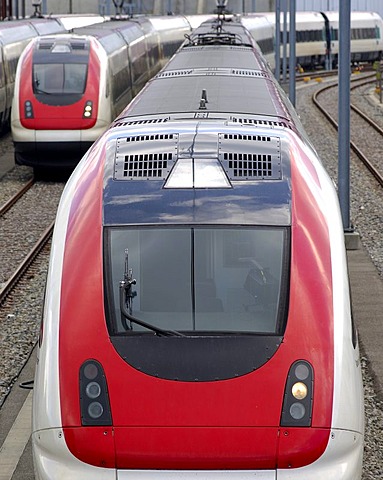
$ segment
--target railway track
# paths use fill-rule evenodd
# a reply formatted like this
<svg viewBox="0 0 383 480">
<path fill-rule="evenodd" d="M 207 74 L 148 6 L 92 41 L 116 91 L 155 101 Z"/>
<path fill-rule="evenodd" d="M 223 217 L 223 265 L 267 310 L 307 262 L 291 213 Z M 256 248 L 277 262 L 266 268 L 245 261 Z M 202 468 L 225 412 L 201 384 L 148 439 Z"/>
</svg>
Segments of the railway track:
<svg viewBox="0 0 383 480">
<path fill-rule="evenodd" d="M 43 233 L 36 243 L 32 248 L 18 267 L 8 280 L 3 285 L 0 291 L 0 308 L 3 303 L 7 297 L 18 284 L 20 280 L 27 271 L 42 250 L 46 245 L 50 239 L 52 235 L 54 226 L 54 221 L 49 226 Z"/>
<path fill-rule="evenodd" d="M 0 217 L 2 216 L 12 208 L 17 202 L 34 184 L 34 179 L 32 178 L 27 182 L 1 206 L 0 207 Z"/>
<path fill-rule="evenodd" d="M 363 139 L 368 138 L 371 145 L 377 145 L 383 141 L 383 128 L 357 107 L 351 103 L 350 107 L 351 113 L 350 123 L 352 124 L 354 130 L 363 132 Z M 355 141 L 351 135 L 350 147 L 359 159 L 366 167 L 383 188 L 383 162 L 381 161 L 379 152 L 374 147 L 370 149 L 368 144 L 364 143 L 363 147 L 360 146 L 361 141 L 361 137 Z M 338 83 L 333 83 L 322 88 L 313 94 L 312 100 L 315 105 L 322 113 L 335 129 L 338 130 L 338 123 L 336 118 L 329 112 L 328 107 L 323 106 L 319 100 L 319 97 L 329 90 L 337 87 Z M 352 79 L 351 91 L 375 82 L 375 74 L 363 79 Z"/>
<path fill-rule="evenodd" d="M 17 167 L 0 179 L 1 196 L 0 217 L 0 385 L 0 408 L 14 385 L 37 340 L 42 310 L 45 284 L 50 252 L 50 239 L 52 234 L 57 207 L 64 186 L 64 182 L 38 182 L 30 178 L 30 171 Z"/>
<path fill-rule="evenodd" d="M 54 222 L 52 222 L 44 232 L 10 277 L 2 286 L 0 289 L 0 306 L 2 305 L 6 298 L 17 285 L 19 281 L 23 276 L 49 240 L 52 234 L 54 226 Z M 14 194 L 0 207 L 0 218 L 4 215 L 32 188 L 35 183 L 34 178 L 31 178 Z"/>
</svg>

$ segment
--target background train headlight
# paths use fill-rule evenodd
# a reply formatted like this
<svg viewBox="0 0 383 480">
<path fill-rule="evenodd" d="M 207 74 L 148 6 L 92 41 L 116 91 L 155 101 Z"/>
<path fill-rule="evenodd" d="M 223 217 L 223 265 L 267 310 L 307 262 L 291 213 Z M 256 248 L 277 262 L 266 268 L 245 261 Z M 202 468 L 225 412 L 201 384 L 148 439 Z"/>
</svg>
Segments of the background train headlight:
<svg viewBox="0 0 383 480">
<path fill-rule="evenodd" d="M 112 425 L 112 419 L 106 379 L 102 365 L 93 358 L 84 362 L 80 368 L 80 376 L 79 380 L 80 386 L 80 397 L 81 419 L 82 425 Z"/>
<path fill-rule="evenodd" d="M 313 374 L 313 367 L 306 361 L 300 360 L 293 363 L 289 371 L 286 383 L 280 425 L 283 426 L 297 426 L 302 427 L 311 425 L 314 381 Z"/>
<path fill-rule="evenodd" d="M 91 362 L 88 362 L 84 368 L 84 375 L 87 379 L 91 380 L 95 379 L 99 372 L 96 364 Z"/>
<path fill-rule="evenodd" d="M 31 101 L 27 100 L 24 104 L 24 114 L 26 119 L 30 119 L 34 118 L 34 115 L 32 103 Z"/>
<path fill-rule="evenodd" d="M 91 101 L 87 101 L 84 108 L 83 115 L 84 118 L 90 118 L 92 117 L 93 109 L 93 102 Z"/>
</svg>

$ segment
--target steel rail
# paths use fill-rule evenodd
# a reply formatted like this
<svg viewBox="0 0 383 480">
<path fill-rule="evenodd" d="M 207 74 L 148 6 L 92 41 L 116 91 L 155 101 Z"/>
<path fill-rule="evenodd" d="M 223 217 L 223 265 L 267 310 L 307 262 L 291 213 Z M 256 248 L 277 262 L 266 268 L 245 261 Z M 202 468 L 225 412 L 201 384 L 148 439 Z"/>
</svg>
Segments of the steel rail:
<svg viewBox="0 0 383 480">
<path fill-rule="evenodd" d="M 6 202 L 0 207 L 0 216 L 3 216 L 6 212 L 10 210 L 10 209 L 34 184 L 34 179 L 32 177 L 26 184 L 25 183 L 21 189 Z"/>
<path fill-rule="evenodd" d="M 10 293 L 16 286 L 20 280 L 27 271 L 49 240 L 52 235 L 53 230 L 55 222 L 52 222 L 48 228 L 44 232 L 31 250 L 17 269 L 4 285 L 0 291 L 0 306 L 2 304 Z"/>
<path fill-rule="evenodd" d="M 357 146 L 353 141 L 350 141 L 350 146 L 352 150 L 376 179 L 381 186 L 383 186 L 383 177 L 375 167 Z M 336 87 L 338 84 L 333 84 L 326 86 L 314 93 L 312 97 L 312 100 L 315 105 L 323 114 L 336 130 L 338 130 L 338 124 L 335 120 L 330 114 L 320 103 L 318 99 L 318 96 L 325 91 Z M 376 125 L 379 130 L 376 130 L 383 136 L 383 130 L 370 119 L 367 121 L 365 117 L 369 118 L 363 114 L 363 118 L 372 126 Z M 353 89 L 359 87 L 366 85 L 375 81 L 374 79 L 367 81 L 365 81 L 357 85 L 352 87 Z M 356 107 L 352 109 L 358 113 L 360 113 Z M 353 81 L 356 82 L 362 80 L 358 79 Z"/>
</svg>

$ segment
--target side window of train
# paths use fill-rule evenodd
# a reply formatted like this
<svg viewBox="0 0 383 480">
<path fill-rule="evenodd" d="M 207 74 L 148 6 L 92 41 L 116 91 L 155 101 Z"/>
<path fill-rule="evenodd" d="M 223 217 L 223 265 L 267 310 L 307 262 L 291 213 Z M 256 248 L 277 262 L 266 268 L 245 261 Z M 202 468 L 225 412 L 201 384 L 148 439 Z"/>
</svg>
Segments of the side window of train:
<svg viewBox="0 0 383 480">
<path fill-rule="evenodd" d="M 331 28 L 331 37 L 332 41 L 337 41 L 338 39 L 338 29 L 336 29 L 332 27 Z"/>
</svg>

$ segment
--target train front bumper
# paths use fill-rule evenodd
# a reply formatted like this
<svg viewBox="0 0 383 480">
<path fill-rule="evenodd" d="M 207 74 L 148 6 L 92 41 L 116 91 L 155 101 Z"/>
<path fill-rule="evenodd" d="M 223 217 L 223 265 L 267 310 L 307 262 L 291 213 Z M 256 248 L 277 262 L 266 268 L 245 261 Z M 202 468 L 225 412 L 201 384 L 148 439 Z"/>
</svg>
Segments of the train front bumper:
<svg viewBox="0 0 383 480">
<path fill-rule="evenodd" d="M 62 429 L 48 429 L 32 433 L 33 455 L 36 479 L 41 480 L 65 479 L 80 478 L 84 480 L 147 480 L 302 480 L 316 480 L 321 477 L 327 480 L 360 480 L 362 471 L 363 445 L 363 435 L 359 433 L 345 430 L 332 430 L 328 445 L 323 455 L 316 461 L 304 467 L 288 469 L 266 470 L 143 470 L 117 470 L 113 468 L 104 468 L 92 466 L 78 460 L 68 449 L 65 440 Z"/>
</svg>

